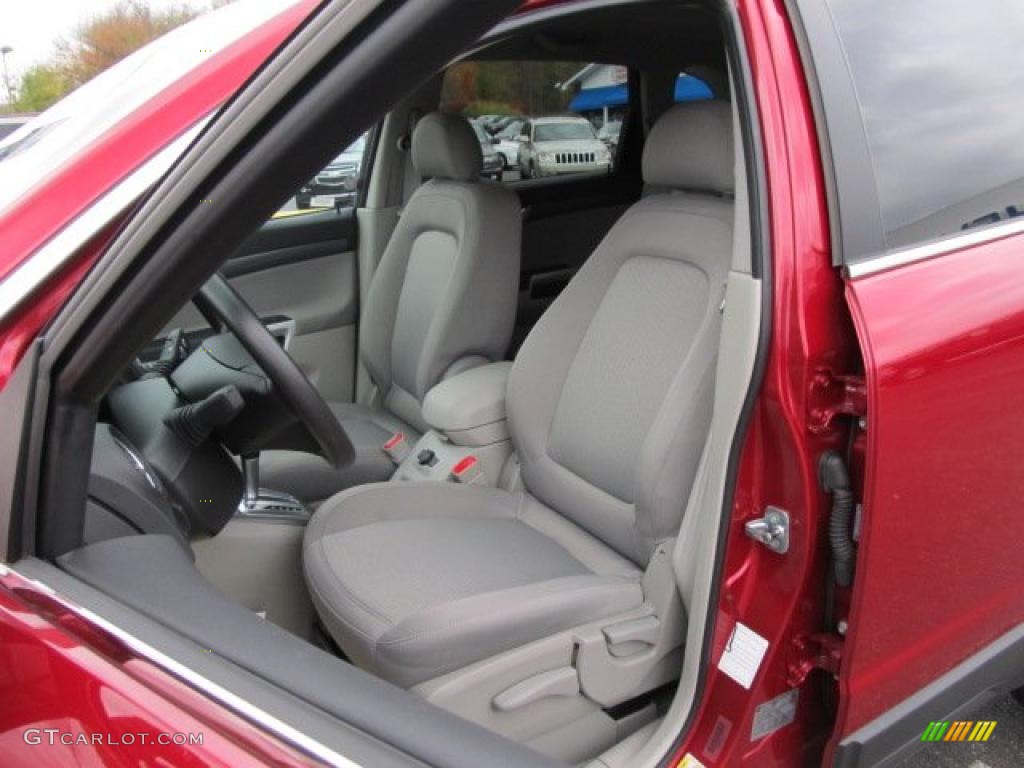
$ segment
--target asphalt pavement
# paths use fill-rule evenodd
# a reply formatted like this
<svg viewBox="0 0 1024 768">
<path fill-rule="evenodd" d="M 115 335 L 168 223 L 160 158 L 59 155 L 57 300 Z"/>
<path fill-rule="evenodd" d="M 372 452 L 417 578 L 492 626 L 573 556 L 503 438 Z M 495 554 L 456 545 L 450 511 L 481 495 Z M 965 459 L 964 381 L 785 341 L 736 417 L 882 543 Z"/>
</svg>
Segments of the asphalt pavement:
<svg viewBox="0 0 1024 768">
<path fill-rule="evenodd" d="M 896 768 L 1024 768 L 1024 708 L 1008 696 L 997 700 L 973 712 L 966 713 L 958 719 L 983 720 L 995 720 L 997 724 L 988 741 L 984 743 L 956 742 L 938 742 L 922 743 L 915 753 L 897 764 Z M 927 724 L 923 723 L 922 732 Z"/>
</svg>

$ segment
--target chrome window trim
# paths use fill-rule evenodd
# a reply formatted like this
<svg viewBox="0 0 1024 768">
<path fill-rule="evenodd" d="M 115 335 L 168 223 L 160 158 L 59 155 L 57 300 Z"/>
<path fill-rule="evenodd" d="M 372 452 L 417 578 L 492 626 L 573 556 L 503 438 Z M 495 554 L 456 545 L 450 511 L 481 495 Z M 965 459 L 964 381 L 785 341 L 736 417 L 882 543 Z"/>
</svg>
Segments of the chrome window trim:
<svg viewBox="0 0 1024 768">
<path fill-rule="evenodd" d="M 115 185 L 27 258 L 0 282 L 0 321 L 7 319 L 31 294 L 69 262 L 84 245 L 163 176 L 191 143 L 209 120 L 209 116 L 201 119 Z"/>
<path fill-rule="evenodd" d="M 976 231 L 957 234 L 909 247 L 891 251 L 877 257 L 848 264 L 845 269 L 848 277 L 853 280 L 918 262 L 966 248 L 1010 237 L 1024 233 L 1024 219 L 990 225 L 991 226 Z"/>
<path fill-rule="evenodd" d="M 114 624 L 56 591 L 48 585 L 36 578 L 26 576 L 12 566 L 0 563 L 0 578 L 12 574 L 51 597 L 67 609 L 86 621 L 97 626 L 115 637 L 140 657 L 144 658 L 179 679 L 303 752 L 337 768 L 363 768 L 360 764 L 342 755 L 241 697 L 203 676 Z"/>
</svg>

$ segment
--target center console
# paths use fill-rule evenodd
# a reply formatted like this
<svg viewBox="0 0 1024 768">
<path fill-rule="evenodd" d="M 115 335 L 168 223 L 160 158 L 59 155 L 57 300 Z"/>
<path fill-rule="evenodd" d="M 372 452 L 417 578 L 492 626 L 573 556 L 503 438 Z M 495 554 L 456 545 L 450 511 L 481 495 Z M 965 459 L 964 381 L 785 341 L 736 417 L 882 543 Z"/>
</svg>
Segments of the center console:
<svg viewBox="0 0 1024 768">
<path fill-rule="evenodd" d="M 511 452 L 511 443 L 506 420 L 505 401 L 507 380 L 512 363 L 500 362 L 472 368 L 442 381 L 429 391 L 423 402 L 423 418 L 431 427 L 401 459 L 392 481 L 428 480 L 458 482 L 472 484 L 497 485 L 504 465 Z"/>
</svg>

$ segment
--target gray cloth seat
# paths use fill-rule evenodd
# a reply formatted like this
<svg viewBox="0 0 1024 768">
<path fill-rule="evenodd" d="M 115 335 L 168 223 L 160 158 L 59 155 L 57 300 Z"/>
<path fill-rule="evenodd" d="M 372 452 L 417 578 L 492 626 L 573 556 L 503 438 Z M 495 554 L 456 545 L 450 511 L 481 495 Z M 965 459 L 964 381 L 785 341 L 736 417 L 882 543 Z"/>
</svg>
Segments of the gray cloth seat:
<svg viewBox="0 0 1024 768">
<path fill-rule="evenodd" d="M 522 492 L 444 484 L 387 484 L 356 487 L 323 503 L 304 535 L 304 566 L 313 601 L 328 631 L 356 664 L 407 687 L 588 622 L 613 618 L 645 604 L 643 573 L 659 543 L 677 535 L 710 423 L 723 291 L 732 253 L 733 166 L 730 106 L 722 101 L 674 106 L 653 127 L 644 150 L 643 169 L 646 182 L 671 191 L 647 196 L 628 210 L 533 329 L 517 355 L 508 383 L 506 416 L 522 473 Z"/>
<path fill-rule="evenodd" d="M 465 118 L 434 112 L 419 120 L 412 135 L 412 161 L 420 177 L 429 178 L 411 196 L 374 273 L 360 321 L 360 358 L 374 385 L 370 404 L 328 403 L 349 434 L 356 451 L 356 463 L 338 471 L 317 455 L 288 451 L 266 451 L 261 456 L 261 483 L 268 488 L 290 492 L 306 502 L 317 502 L 344 488 L 389 478 L 394 468 L 381 447 L 392 432 L 401 431 L 413 442 L 428 428 L 422 417 L 422 402 L 428 391 L 443 378 L 473 367 L 503 359 L 514 328 L 520 263 L 521 211 L 517 194 L 504 186 L 479 179 L 482 162 L 481 145 Z"/>
<path fill-rule="evenodd" d="M 355 664 L 402 686 L 410 686 L 535 639 L 539 633 L 552 633 L 641 605 L 640 569 L 529 496 L 486 487 L 453 487 L 442 483 L 385 483 L 350 489 L 329 500 L 313 518 L 306 534 L 305 566 L 313 596 L 325 625 Z"/>
</svg>

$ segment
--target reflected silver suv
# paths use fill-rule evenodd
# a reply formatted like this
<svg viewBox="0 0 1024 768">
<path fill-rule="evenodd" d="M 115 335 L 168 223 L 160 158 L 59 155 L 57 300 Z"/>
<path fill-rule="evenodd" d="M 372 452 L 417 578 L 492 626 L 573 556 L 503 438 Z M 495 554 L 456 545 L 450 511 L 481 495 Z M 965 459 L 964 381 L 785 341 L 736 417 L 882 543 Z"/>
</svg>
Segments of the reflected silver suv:
<svg viewBox="0 0 1024 768">
<path fill-rule="evenodd" d="M 365 133 L 339 155 L 325 168 L 299 190 L 295 197 L 296 207 L 300 209 L 331 207 L 353 207 L 355 204 L 363 157 L 366 147 L 367 136 Z"/>
<path fill-rule="evenodd" d="M 584 117 L 534 117 L 524 123 L 518 156 L 520 170 L 524 178 L 535 178 L 576 173 L 608 172 L 611 168 L 612 156 L 606 145 L 598 138 L 592 125 Z"/>
</svg>

